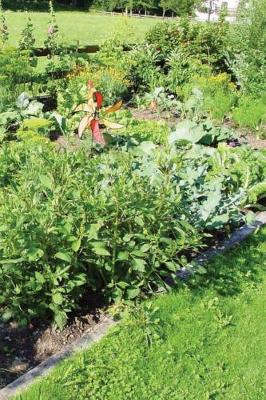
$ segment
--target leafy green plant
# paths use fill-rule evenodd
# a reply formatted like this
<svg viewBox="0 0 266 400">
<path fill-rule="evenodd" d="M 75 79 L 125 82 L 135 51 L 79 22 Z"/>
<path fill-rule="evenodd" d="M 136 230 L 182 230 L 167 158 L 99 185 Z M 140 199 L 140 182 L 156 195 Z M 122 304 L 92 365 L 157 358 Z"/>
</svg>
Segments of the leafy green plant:
<svg viewBox="0 0 266 400">
<path fill-rule="evenodd" d="M 171 163 L 167 155 L 155 154 L 147 166 L 147 155 L 143 154 L 138 162 L 140 168 L 136 168 L 135 155 L 130 153 L 110 153 L 91 160 L 83 152 L 55 154 L 55 150 L 28 142 L 8 144 L 1 149 L 0 158 L 2 167 L 0 175 L 0 217 L 1 225 L 0 254 L 0 275 L 1 301 L 4 319 L 14 318 L 23 323 L 33 317 L 51 315 L 59 326 L 63 325 L 69 312 L 77 306 L 84 290 L 103 290 L 113 299 L 135 299 L 143 290 L 151 291 L 164 284 L 163 277 L 170 273 L 174 276 L 179 267 L 179 253 L 185 249 L 194 248 L 200 245 L 200 236 L 189 223 L 181 222 L 177 216 L 185 213 L 179 196 L 175 194 L 175 189 L 170 183 L 161 185 L 163 175 L 167 181 Z M 156 157 L 159 157 L 161 166 L 154 170 Z M 173 161 L 180 162 L 175 155 Z M 9 202 L 2 201 L 8 197 Z M 13 223 L 20 220 L 19 224 Z"/>
<path fill-rule="evenodd" d="M 208 24 L 196 24 L 187 18 L 182 18 L 175 22 L 164 22 L 156 24 L 146 35 L 146 41 L 157 49 L 159 59 L 164 63 L 172 52 L 180 51 L 185 53 L 188 56 L 195 56 L 200 61 L 212 65 L 215 70 L 219 71 L 223 71 L 225 67 L 225 53 L 228 29 L 226 23 Z"/>
<path fill-rule="evenodd" d="M 22 50 L 31 50 L 34 46 L 35 42 L 34 33 L 34 27 L 31 19 L 29 15 L 27 21 L 26 25 L 22 31 L 21 36 L 19 43 L 19 48 Z"/>
<path fill-rule="evenodd" d="M 3 45 L 7 43 L 9 37 L 9 33 L 6 20 L 3 9 L 2 4 L 2 0 L 0 2 L 0 36 L 2 44 Z"/>
<path fill-rule="evenodd" d="M 126 128 L 119 131 L 119 135 L 137 141 L 136 143 L 140 143 L 144 141 L 151 141 L 157 144 L 166 144 L 168 136 L 170 132 L 170 129 L 167 124 L 163 121 L 159 122 L 155 121 L 143 120 L 137 120 L 131 119 L 127 124 Z"/>
<path fill-rule="evenodd" d="M 169 143 L 172 144 L 180 142 L 183 143 L 199 143 L 207 145 L 216 144 L 221 141 L 228 141 L 236 137 L 236 134 L 231 130 L 227 128 L 221 127 L 215 127 L 210 120 L 205 120 L 204 122 L 198 123 L 192 120 L 187 119 L 177 123 L 176 130 L 169 135 Z"/>
<path fill-rule="evenodd" d="M 183 86 L 191 81 L 196 74 L 196 82 L 200 76 L 211 76 L 211 67 L 207 64 L 203 64 L 197 56 L 191 56 L 187 51 L 182 48 L 171 52 L 167 59 L 167 63 L 168 71 L 166 79 L 166 84 L 168 89 L 173 92 L 177 94 L 181 97 L 183 96 Z"/>
<path fill-rule="evenodd" d="M 206 113 L 214 119 L 218 121 L 223 121 L 224 117 L 229 115 L 231 109 L 237 100 L 237 95 L 235 85 L 232 83 L 229 75 L 225 73 L 215 75 L 211 75 L 206 77 L 202 76 L 193 76 L 189 83 L 183 87 L 183 91 L 185 99 L 191 98 L 191 92 L 196 89 L 202 91 L 202 99 L 200 103 L 197 107 L 198 111 Z"/>
<path fill-rule="evenodd" d="M 258 183 L 251 187 L 250 188 L 248 194 L 248 200 L 251 204 L 256 206 L 258 208 L 256 209 L 265 210 L 265 206 L 260 205 L 257 203 L 266 198 L 266 181 L 264 181 L 259 183 Z"/>
<path fill-rule="evenodd" d="M 18 96 L 25 88 L 26 82 L 31 82 L 34 76 L 34 69 L 30 61 L 30 55 L 28 51 L 21 51 L 17 49 L 10 47 L 0 48 L 0 111 L 6 111 L 6 108 L 12 105 L 13 106 Z"/>
<path fill-rule="evenodd" d="M 237 24 L 233 25 L 230 31 L 227 58 L 229 66 L 233 72 L 239 85 L 244 92 L 254 97 L 261 96 L 265 91 L 266 68 L 265 55 L 265 49 L 266 31 L 265 27 L 266 17 L 266 0 L 248 0 L 240 3 L 237 18 Z"/>
<path fill-rule="evenodd" d="M 159 52 L 153 48 L 155 47 L 145 44 L 141 44 L 134 48 L 124 56 L 123 61 L 123 70 L 125 74 L 126 78 L 131 84 L 135 92 L 136 91 L 142 92 L 145 91 L 153 91 L 157 87 L 162 86 L 163 76 L 161 73 L 160 67 L 158 65 L 159 58 L 158 57 Z"/>
<path fill-rule="evenodd" d="M 256 98 L 248 96 L 242 96 L 237 107 L 232 111 L 232 115 L 233 121 L 237 123 L 241 127 L 245 127 L 250 128 L 255 130 L 259 128 L 261 125 L 266 124 L 266 95 L 260 98 Z"/>
<path fill-rule="evenodd" d="M 46 47 L 50 50 L 52 59 L 54 57 L 59 47 L 59 30 L 58 25 L 56 19 L 56 17 L 53 6 L 53 1 L 49 0 L 49 12 L 50 16 L 49 25 L 47 31 L 47 37 L 45 41 L 44 42 L 45 47 Z"/>
</svg>

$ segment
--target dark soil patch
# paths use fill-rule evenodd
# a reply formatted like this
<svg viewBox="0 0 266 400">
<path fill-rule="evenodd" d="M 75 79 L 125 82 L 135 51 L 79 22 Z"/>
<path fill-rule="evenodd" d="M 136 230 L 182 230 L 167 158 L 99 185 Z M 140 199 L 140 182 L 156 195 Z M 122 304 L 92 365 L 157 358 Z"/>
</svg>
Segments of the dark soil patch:
<svg viewBox="0 0 266 400">
<path fill-rule="evenodd" d="M 105 317 L 105 308 L 99 298 L 89 299 L 90 304 L 98 304 L 89 309 L 83 308 L 83 312 L 72 316 L 69 321 L 66 327 L 61 331 L 44 321 L 36 321 L 22 328 L 13 322 L 0 324 L 0 389 L 2 388 L 29 370 L 42 362 L 52 355 L 62 350 L 65 346 L 70 344 L 80 338 L 83 334 L 93 331 L 97 325 L 104 321 Z"/>
</svg>

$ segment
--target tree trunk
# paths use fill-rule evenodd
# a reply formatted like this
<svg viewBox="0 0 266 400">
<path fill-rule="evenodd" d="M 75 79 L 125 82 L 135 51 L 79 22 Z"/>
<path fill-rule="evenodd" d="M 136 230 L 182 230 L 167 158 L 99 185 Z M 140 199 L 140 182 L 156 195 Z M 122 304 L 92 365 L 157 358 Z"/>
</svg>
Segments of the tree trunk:
<svg viewBox="0 0 266 400">
<path fill-rule="evenodd" d="M 125 13 L 127 17 L 128 15 L 128 7 L 126 5 Z"/>
<path fill-rule="evenodd" d="M 163 10 L 163 18 L 165 18 L 166 9 L 164 7 Z"/>
<path fill-rule="evenodd" d="M 208 17 L 208 21 L 209 23 L 210 19 L 212 12 L 212 0 L 209 1 Z"/>
</svg>

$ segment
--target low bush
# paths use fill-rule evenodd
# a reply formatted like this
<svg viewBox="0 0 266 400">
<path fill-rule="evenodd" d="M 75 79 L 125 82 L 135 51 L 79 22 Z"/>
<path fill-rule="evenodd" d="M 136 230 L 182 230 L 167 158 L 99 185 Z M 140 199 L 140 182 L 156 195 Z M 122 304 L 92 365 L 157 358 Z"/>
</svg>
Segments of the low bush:
<svg viewBox="0 0 266 400">
<path fill-rule="evenodd" d="M 183 51 L 173 51 L 169 57 L 167 61 L 167 65 L 169 69 L 165 80 L 168 90 L 180 96 L 184 95 L 183 94 L 183 86 L 187 84 L 195 77 L 194 81 L 197 82 L 198 78 L 206 76 L 211 76 L 211 69 L 209 65 L 202 63 L 198 58 L 189 55 Z"/>
<path fill-rule="evenodd" d="M 133 120 L 131 119 L 125 129 L 119 131 L 119 136 L 125 136 L 127 139 L 132 138 L 139 142 L 146 141 L 151 141 L 157 144 L 167 144 L 168 136 L 170 132 L 170 129 L 167 124 L 163 121 L 159 122 L 155 121 L 143 120 Z M 118 118 L 119 120 L 119 115 Z"/>
<path fill-rule="evenodd" d="M 228 38 L 228 51 L 227 55 L 229 67 L 233 72 L 238 84 L 245 93 L 249 94 L 255 98 L 262 95 L 265 91 L 266 71 L 265 46 L 266 40 L 266 0 L 248 0 L 241 3 L 238 11 L 236 24 L 232 24 Z"/>
<path fill-rule="evenodd" d="M 85 290 L 103 290 L 114 299 L 124 297 L 128 299 L 136 298 L 144 287 L 150 291 L 163 284 L 162 278 L 178 269 L 180 253 L 190 249 L 195 249 L 201 244 L 200 235 L 186 220 L 186 211 L 182 206 L 181 198 L 174 186 L 167 182 L 172 166 L 181 163 L 177 154 L 172 160 L 165 156 L 160 159 L 161 166 L 156 175 L 156 170 L 149 168 L 139 160 L 137 169 L 134 156 L 127 153 L 111 153 L 90 160 L 84 153 L 59 153 L 47 146 L 30 146 L 29 141 L 2 147 L 0 155 L 2 168 L 0 175 L 0 222 L 1 228 L 0 251 L 0 303 L 4 308 L 3 319 L 13 318 L 23 323 L 32 318 L 51 314 L 59 327 L 65 323 L 67 313 L 77 306 Z M 161 185 L 162 178 L 166 183 Z"/>
</svg>

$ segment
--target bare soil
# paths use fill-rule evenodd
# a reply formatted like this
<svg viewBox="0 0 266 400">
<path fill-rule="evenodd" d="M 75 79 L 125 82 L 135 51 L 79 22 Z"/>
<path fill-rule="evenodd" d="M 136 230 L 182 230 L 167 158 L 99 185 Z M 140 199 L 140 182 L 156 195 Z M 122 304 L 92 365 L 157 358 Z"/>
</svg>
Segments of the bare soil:
<svg viewBox="0 0 266 400">
<path fill-rule="evenodd" d="M 254 134 L 250 133 L 245 136 L 247 142 L 252 148 L 257 149 L 261 149 L 266 148 L 266 139 L 261 139 L 256 137 Z"/>
<path fill-rule="evenodd" d="M 97 306 L 71 317 L 69 322 L 62 331 L 56 329 L 53 325 L 43 321 L 36 321 L 23 328 L 13 322 L 0 324 L 0 389 L 49 357 L 62 350 L 65 346 L 70 344 L 80 338 L 83 334 L 93 331 L 97 325 L 101 323 L 105 317 L 105 308 L 99 299 L 96 299 Z"/>
</svg>

